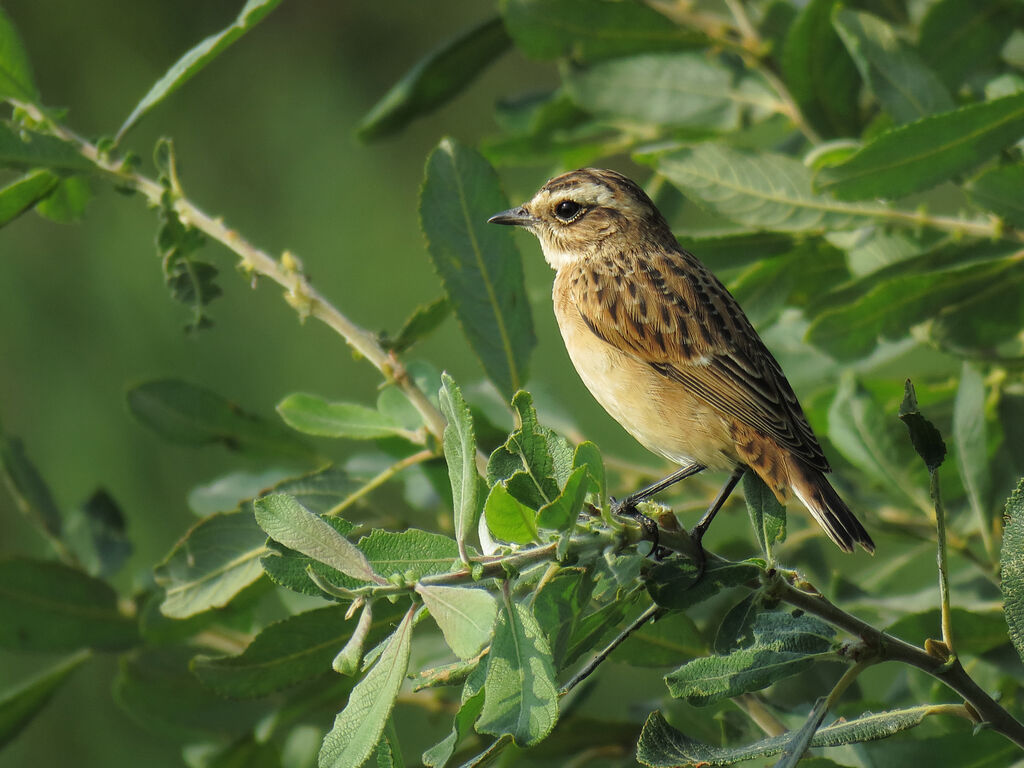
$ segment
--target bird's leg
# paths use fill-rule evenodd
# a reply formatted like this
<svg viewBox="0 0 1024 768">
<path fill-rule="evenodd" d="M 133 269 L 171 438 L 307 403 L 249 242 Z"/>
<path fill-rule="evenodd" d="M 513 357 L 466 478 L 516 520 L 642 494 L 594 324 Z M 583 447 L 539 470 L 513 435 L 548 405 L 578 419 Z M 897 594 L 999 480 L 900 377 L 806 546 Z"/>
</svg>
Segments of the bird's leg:
<svg viewBox="0 0 1024 768">
<path fill-rule="evenodd" d="M 736 467 L 728 480 L 702 517 L 690 532 L 692 538 L 697 547 L 698 559 L 698 569 L 697 580 L 699 581 L 704 572 L 706 564 L 704 549 L 701 542 L 703 537 L 715 516 L 724 504 L 746 471 L 746 467 L 741 465 Z"/>
<path fill-rule="evenodd" d="M 652 542 L 651 554 L 656 554 L 658 547 L 658 527 L 656 522 L 649 517 L 639 512 L 636 505 L 648 499 L 680 481 L 697 474 L 705 469 L 703 465 L 692 463 L 677 470 L 661 480 L 631 494 L 620 502 L 612 498 L 612 514 L 633 518 L 639 523 L 646 535 Z"/>
</svg>

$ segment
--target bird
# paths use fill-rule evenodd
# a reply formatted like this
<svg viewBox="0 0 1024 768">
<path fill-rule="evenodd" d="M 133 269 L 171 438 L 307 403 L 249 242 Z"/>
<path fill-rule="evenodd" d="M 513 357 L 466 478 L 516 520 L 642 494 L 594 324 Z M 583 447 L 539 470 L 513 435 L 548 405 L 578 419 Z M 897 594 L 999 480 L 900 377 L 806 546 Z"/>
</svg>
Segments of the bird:
<svg viewBox="0 0 1024 768">
<path fill-rule="evenodd" d="M 761 479 L 783 505 L 793 494 L 840 549 L 851 553 L 856 543 L 871 554 L 876 547 L 869 534 L 829 481 L 830 465 L 781 367 L 727 288 L 696 256 L 681 247 L 661 212 L 637 183 L 612 169 L 583 168 L 551 178 L 526 204 L 492 215 L 490 223 L 523 227 L 538 238 L 545 260 L 555 271 L 552 293 L 555 316 L 570 359 L 585 385 L 603 408 L 643 446 L 680 467 L 673 474 L 617 502 L 616 512 L 642 518 L 635 506 L 683 479 L 708 469 L 730 471 L 729 479 L 690 533 L 703 560 L 701 541 L 712 520 L 747 470 Z"/>
</svg>

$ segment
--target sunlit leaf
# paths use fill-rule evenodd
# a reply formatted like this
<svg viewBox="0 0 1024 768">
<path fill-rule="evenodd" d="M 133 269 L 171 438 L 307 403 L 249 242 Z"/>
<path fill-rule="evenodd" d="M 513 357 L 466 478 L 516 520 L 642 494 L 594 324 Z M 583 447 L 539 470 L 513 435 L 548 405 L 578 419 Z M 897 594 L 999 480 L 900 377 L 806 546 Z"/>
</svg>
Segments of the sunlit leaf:
<svg viewBox="0 0 1024 768">
<path fill-rule="evenodd" d="M 442 373 L 442 387 L 439 394 L 440 406 L 447 423 L 443 435 L 443 445 L 452 492 L 455 530 L 463 560 L 466 562 L 465 543 L 476 531 L 482 508 L 483 484 L 476 467 L 476 440 L 472 415 L 460 389 L 450 376 Z"/>
<path fill-rule="evenodd" d="M 448 645 L 457 656 L 463 659 L 470 659 L 477 655 L 492 635 L 497 611 L 496 599 L 487 590 L 475 588 L 418 584 L 416 589 L 441 630 Z"/>
<path fill-rule="evenodd" d="M 53 192 L 60 182 L 60 177 L 47 170 L 34 170 L 11 182 L 0 190 L 0 227 L 4 226 L 35 206 Z"/>
<path fill-rule="evenodd" d="M 317 396 L 301 393 L 295 393 L 288 396 L 278 404 L 277 411 L 288 425 L 300 432 L 318 436 L 337 438 L 374 439 L 392 436 L 408 436 L 408 432 L 389 417 L 375 409 L 352 403 L 330 402 Z"/>
</svg>

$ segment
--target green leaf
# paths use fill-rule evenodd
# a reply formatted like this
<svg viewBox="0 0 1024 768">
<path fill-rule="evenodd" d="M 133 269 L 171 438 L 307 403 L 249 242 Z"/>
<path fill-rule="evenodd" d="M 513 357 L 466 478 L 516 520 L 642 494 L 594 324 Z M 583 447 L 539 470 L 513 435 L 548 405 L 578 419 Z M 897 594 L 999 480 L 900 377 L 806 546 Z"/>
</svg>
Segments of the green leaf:
<svg viewBox="0 0 1024 768">
<path fill-rule="evenodd" d="M 600 509 L 605 510 L 608 504 L 607 481 L 603 460 L 599 449 L 595 444 L 589 441 L 584 441 L 576 447 L 573 457 L 573 468 L 585 468 L 590 481 L 590 490 L 596 494 L 596 503 Z"/>
<path fill-rule="evenodd" d="M 707 565 L 703 575 L 698 574 L 697 568 L 690 560 L 668 560 L 653 567 L 647 578 L 647 590 L 653 600 L 661 606 L 673 610 L 684 610 L 713 596 L 723 589 L 738 586 L 758 578 L 761 569 L 752 564 L 741 562 L 714 562 Z"/>
<path fill-rule="evenodd" d="M 369 582 L 386 583 L 373 569 L 362 552 L 319 516 L 306 509 L 293 497 L 287 494 L 273 494 L 254 501 L 256 521 L 269 537 L 282 544 L 327 565 L 355 579 Z"/>
<path fill-rule="evenodd" d="M 484 705 L 475 728 L 480 732 L 497 736 L 510 735 L 520 747 L 533 746 L 543 740 L 551 731 L 558 717 L 557 693 L 551 654 L 542 632 L 529 608 L 518 603 L 507 601 L 500 612 L 488 660 Z"/>
<path fill-rule="evenodd" d="M 446 320 L 452 312 L 451 302 L 443 296 L 428 304 L 419 306 L 406 320 L 393 338 L 381 333 L 380 341 L 382 348 L 399 354 L 408 350 L 419 341 L 425 338 Z"/>
<path fill-rule="evenodd" d="M 118 673 L 114 682 L 113 691 L 115 701 L 133 720 L 160 734 L 180 740 L 184 739 L 208 741 L 212 736 L 237 738 L 238 734 L 252 729 L 260 719 L 267 716 L 272 709 L 271 702 L 229 700 L 206 688 L 189 671 L 189 662 L 195 651 L 186 644 L 166 647 L 143 649 L 120 656 Z"/>
<path fill-rule="evenodd" d="M 857 200 L 881 197 L 897 198 L 927 189 L 958 174 L 969 171 L 1021 137 L 1024 132 L 1024 93 L 966 106 L 952 111 L 927 117 L 883 133 L 842 164 L 824 167 L 815 178 L 816 190 L 829 192 L 843 200 Z"/>
<path fill-rule="evenodd" d="M 424 603 L 441 630 L 449 647 L 460 659 L 470 659 L 477 655 L 491 637 L 497 612 L 497 605 L 493 596 L 485 589 L 449 586 L 437 586 L 418 584 L 415 591 L 423 598 Z"/>
<path fill-rule="evenodd" d="M 984 300 L 974 308 L 981 317 L 1005 316 L 1005 307 L 992 306 L 985 297 L 993 289 L 1015 286 L 1024 280 L 1024 267 L 1011 251 L 997 243 L 947 249 L 892 265 L 824 296 L 816 305 L 824 309 L 814 319 L 807 333 L 807 340 L 838 359 L 848 361 L 865 357 L 873 351 L 880 337 L 893 340 L 905 337 L 914 326 L 929 320 L 940 320 L 964 306 Z M 947 257 L 960 258 L 961 264 L 943 265 L 939 262 Z M 936 263 L 934 269 L 929 269 L 929 263 Z"/>
<path fill-rule="evenodd" d="M 0 624 L 0 647 L 12 650 L 39 652 L 61 652 L 77 650 L 84 647 L 106 650 L 121 650 L 132 647 L 139 641 L 137 622 L 119 611 L 117 594 L 107 583 L 61 563 L 10 557 L 0 561 L 0 614 L 5 618 Z"/>
<path fill-rule="evenodd" d="M 47 704 L 52 696 L 74 670 L 92 656 L 88 651 L 81 651 L 56 664 L 25 682 L 6 690 L 0 691 L 0 747 L 5 746 L 17 736 Z M 0 15 L 0 25 L 3 19 Z"/>
<path fill-rule="evenodd" d="M 1023 661 L 1024 659 L 1024 479 L 1022 479 L 1007 501 L 1004 516 L 1005 523 L 1000 557 L 1001 577 L 1001 589 L 1004 600 L 1004 611 L 1011 641 Z"/>
<path fill-rule="evenodd" d="M 175 91 L 243 35 L 254 27 L 278 5 L 281 0 L 248 0 L 233 23 L 219 32 L 206 38 L 178 59 L 170 68 L 151 88 L 136 106 L 118 131 L 116 141 L 120 142 L 126 133 L 144 114 Z"/>
<path fill-rule="evenodd" d="M 959 768 L 1003 768 L 1013 765 L 1019 759 L 1020 749 L 994 730 L 982 730 L 968 736 L 967 731 L 917 739 L 890 739 L 873 747 L 871 751 L 873 764 L 879 768 L 899 768 L 910 765 L 932 765 L 955 766 Z"/>
<path fill-rule="evenodd" d="M 450 537 L 440 534 L 412 528 L 401 532 L 375 530 L 359 541 L 358 546 L 366 556 L 376 572 L 387 578 L 398 576 L 411 583 L 430 575 L 439 575 L 452 571 L 459 562 L 458 544 Z"/>
<path fill-rule="evenodd" d="M 563 568 L 543 584 L 532 600 L 534 615 L 548 642 L 552 654 L 554 669 L 559 670 L 563 669 L 573 636 L 589 605 L 594 583 L 590 575 L 582 568 Z"/>
<path fill-rule="evenodd" d="M 849 10 L 839 6 L 833 17 L 833 23 L 868 86 L 885 109 L 897 123 L 907 123 L 935 113 L 951 110 L 955 105 L 950 93 L 939 78 L 920 58 L 912 48 L 902 41 L 886 22 L 874 15 L 859 11 Z"/>
<path fill-rule="evenodd" d="M 422 764 L 436 768 L 441 768 L 447 765 L 460 741 L 473 734 L 473 724 L 478 718 L 484 702 L 484 692 L 481 690 L 464 701 L 455 716 L 452 730 L 442 741 L 422 753 Z"/>
<path fill-rule="evenodd" d="M 73 144 L 53 136 L 23 129 L 16 132 L 8 124 L 0 122 L 0 167 L 10 167 L 26 169 L 43 168 L 62 171 L 96 171 L 94 164 L 80 153 Z"/>
<path fill-rule="evenodd" d="M 61 179 L 59 183 L 51 194 L 41 200 L 35 209 L 37 213 L 48 219 L 60 223 L 71 223 L 83 218 L 88 201 L 92 198 L 92 192 L 87 179 L 82 176 L 70 176 Z"/>
<path fill-rule="evenodd" d="M 750 646 L 754 641 L 753 624 L 758 614 L 763 608 L 763 596 L 758 592 L 752 592 L 729 610 L 720 623 L 714 642 L 714 652 L 719 655 L 725 655 L 738 648 Z"/>
<path fill-rule="evenodd" d="M 646 5 L 632 0 L 502 0 L 501 7 L 505 25 L 520 51 L 529 58 L 550 59 L 568 56 L 578 60 L 592 60 L 648 51 L 676 49 L 699 46 L 707 42 L 703 34 L 676 24 Z"/>
<path fill-rule="evenodd" d="M 0 100 L 15 99 L 28 102 L 38 102 L 39 94 L 33 81 L 28 55 L 8 15 L 0 8 Z"/>
<path fill-rule="evenodd" d="M 907 426 L 913 446 L 924 462 L 929 472 L 935 472 L 946 458 L 946 446 L 938 430 L 920 411 L 914 387 L 910 379 L 906 379 L 904 398 L 898 413 L 899 418 Z"/>
<path fill-rule="evenodd" d="M 537 511 L 519 502 L 503 485 L 499 483 L 492 486 L 484 505 L 484 514 L 489 531 L 496 539 L 521 544 L 540 542 L 537 524 Z"/>
<path fill-rule="evenodd" d="M 62 525 L 61 515 L 49 487 L 35 466 L 27 456 L 23 443 L 19 438 L 0 433 L 0 471 L 19 511 L 27 518 L 54 537 L 61 537 Z"/>
<path fill-rule="evenodd" d="M 893 421 L 872 396 L 852 375 L 844 375 L 829 410 L 829 436 L 844 457 L 880 485 L 898 493 L 922 510 L 932 511 L 931 501 L 920 491 L 921 483 L 913 474 L 901 448 L 905 441 L 893 428 Z"/>
<path fill-rule="evenodd" d="M 694 659 L 666 676 L 665 680 L 673 697 L 685 698 L 690 704 L 703 706 L 744 693 L 763 689 L 779 680 L 793 675 L 813 665 L 816 661 L 833 655 L 832 647 L 835 631 L 821 620 L 806 614 L 795 614 L 788 611 L 759 612 L 752 625 L 754 641 L 750 646 L 740 648 L 724 656 L 713 656 Z"/>
<path fill-rule="evenodd" d="M 648 123 L 727 131 L 737 128 L 743 115 L 751 110 L 763 113 L 779 112 L 782 106 L 762 82 L 750 76 L 736 83 L 733 71 L 700 53 L 651 53 L 603 61 L 584 68 L 569 68 L 564 75 L 566 90 L 578 105 L 592 113 Z"/>
<path fill-rule="evenodd" d="M 330 402 L 317 396 L 303 393 L 293 393 L 279 403 L 277 409 L 283 420 L 293 429 L 307 434 L 335 438 L 374 439 L 398 435 L 407 438 L 410 434 L 392 419 L 375 409 L 352 403 Z"/>
<path fill-rule="evenodd" d="M 566 481 L 564 487 L 556 498 L 539 509 L 536 520 L 539 527 L 563 531 L 568 531 L 574 526 L 583 507 L 590 485 L 587 467 L 577 467 Z"/>
<path fill-rule="evenodd" d="M 357 623 L 355 619 L 345 620 L 347 606 L 329 606 L 294 615 L 269 625 L 260 631 L 241 654 L 230 656 L 197 655 L 190 663 L 190 669 L 203 685 L 220 695 L 235 699 L 260 698 L 285 688 L 330 672 L 332 659 L 352 635 Z M 366 642 L 376 644 L 392 631 L 404 611 L 386 601 L 375 603 L 375 611 Z"/>
<path fill-rule="evenodd" d="M 1024 165 L 1017 164 L 1002 166 L 990 169 L 981 174 L 966 185 L 968 195 L 974 204 L 991 211 L 1005 219 L 1007 223 L 1019 228 L 1024 228 L 1024 197 L 1019 193 L 1024 187 Z"/>
<path fill-rule="evenodd" d="M 705 143 L 663 154 L 656 158 L 656 168 L 687 196 L 695 199 L 717 214 L 748 228 L 789 232 L 807 232 L 852 229 L 871 223 L 872 218 L 885 210 L 882 206 L 868 203 L 854 204 L 841 202 L 812 192 L 810 170 L 794 158 L 768 153 L 754 155 L 722 145 Z"/>
<path fill-rule="evenodd" d="M 624 663 L 639 667 L 657 667 L 678 665 L 682 659 L 703 656 L 706 652 L 706 646 L 694 621 L 683 612 L 672 612 L 654 622 L 649 622 L 631 635 L 614 651 L 612 658 L 617 662 Z"/>
<path fill-rule="evenodd" d="M 816 701 L 803 726 L 797 731 L 791 731 L 789 742 L 785 745 L 782 756 L 772 768 L 795 768 L 810 746 L 813 738 L 828 712 L 829 706 L 827 697 L 820 697 Z"/>
<path fill-rule="evenodd" d="M 60 182 L 60 177 L 47 170 L 33 170 L 12 182 L 0 190 L 0 227 L 4 226 L 35 206 L 53 192 Z"/>
<path fill-rule="evenodd" d="M 1009 640 L 1006 629 L 1006 621 L 1003 610 L 980 609 L 970 610 L 953 607 L 951 611 L 951 620 L 956 632 L 956 648 L 958 655 L 969 654 L 980 655 L 1006 644 Z M 940 610 L 936 609 L 906 614 L 885 628 L 886 633 L 900 638 L 917 645 L 923 645 L 925 639 L 935 636 L 940 625 Z"/>
<path fill-rule="evenodd" d="M 447 421 L 443 436 L 443 445 L 453 497 L 454 526 L 462 560 L 468 562 L 465 550 L 466 542 L 476 531 L 482 508 L 480 497 L 483 485 L 476 466 L 476 441 L 472 416 L 457 384 L 447 373 L 443 373 L 439 400 L 442 413 Z"/>
<path fill-rule="evenodd" d="M 400 131 L 416 118 L 436 109 L 455 96 L 467 86 L 512 44 L 500 18 L 492 18 L 472 27 L 427 55 L 411 69 L 384 95 L 364 118 L 357 129 L 357 136 L 364 141 L 374 140 Z"/>
<path fill-rule="evenodd" d="M 695 237 L 687 236 L 680 237 L 680 244 L 687 250 L 697 255 L 701 261 L 714 271 L 718 271 L 760 263 L 773 257 L 789 253 L 795 248 L 794 238 L 790 235 L 772 232 L 760 232 L 744 233 L 713 234 Z"/>
<path fill-rule="evenodd" d="M 925 63 L 940 76 L 946 85 L 954 91 L 973 74 L 987 69 L 998 61 L 1001 49 L 1021 19 L 1020 6 L 1009 0 L 939 0 L 929 6 L 920 24 L 918 50 Z"/>
<path fill-rule="evenodd" d="M 786 37 L 781 59 L 782 73 L 791 94 L 807 121 L 825 138 L 856 136 L 860 127 L 858 98 L 861 83 L 857 68 L 832 25 L 832 14 L 839 0 L 812 0 L 803 7 L 790 28 Z"/>
<path fill-rule="evenodd" d="M 263 573 L 259 558 L 266 553 L 266 535 L 257 525 L 252 514 L 245 512 L 213 514 L 194 525 L 162 562 L 154 568 L 155 582 L 166 591 L 161 611 L 165 616 L 182 619 L 210 609 L 223 607 L 243 589 L 257 580 Z"/>
<path fill-rule="evenodd" d="M 650 715 L 644 726 L 637 748 L 637 760 L 650 768 L 679 768 L 683 766 L 727 766 L 742 760 L 768 756 L 781 752 L 790 741 L 791 735 L 787 733 L 741 747 L 719 747 L 694 740 L 669 725 L 661 713 L 656 711 Z M 868 714 L 851 720 L 843 720 L 818 730 L 810 742 L 812 747 L 835 746 L 887 738 L 892 735 L 919 725 L 931 710 L 931 706 L 920 706 L 907 709 Z"/>
<path fill-rule="evenodd" d="M 385 728 L 408 668 L 413 622 L 414 608 L 410 608 L 374 665 L 350 694 L 346 707 L 337 715 L 332 728 L 325 737 L 319 756 L 319 767 L 324 768 L 359 768 L 374 750 Z"/>
<path fill-rule="evenodd" d="M 230 472 L 209 482 L 195 486 L 188 494 L 188 506 L 191 512 L 200 518 L 218 512 L 232 510 L 239 506 L 239 502 L 256 496 L 265 490 L 293 476 L 293 471 L 280 468 L 270 468 L 262 471 L 239 470 Z"/>
<path fill-rule="evenodd" d="M 512 404 L 518 415 L 519 428 L 513 432 L 505 443 L 494 451 L 489 458 L 487 468 L 487 485 L 505 484 L 510 493 L 521 502 L 537 510 L 557 497 L 572 471 L 573 453 L 567 442 L 549 429 L 540 425 L 529 393 L 522 391 L 516 394 Z"/>
<path fill-rule="evenodd" d="M 142 383 L 130 388 L 127 393 L 128 406 L 134 416 L 142 423 L 170 442 L 196 446 L 219 444 L 231 450 L 254 456 L 310 460 L 316 457 L 315 452 L 289 429 L 245 411 L 232 402 L 207 389 L 177 379 L 161 379 Z"/>
<path fill-rule="evenodd" d="M 133 546 L 126 533 L 126 523 L 124 514 L 114 498 L 105 489 L 99 489 L 90 496 L 83 505 L 68 517 L 65 538 L 80 562 L 91 575 L 107 577 L 117 572 L 132 554 Z"/>
<path fill-rule="evenodd" d="M 420 220 L 428 245 L 428 253 L 472 349 L 483 365 L 486 374 L 507 398 L 525 383 L 527 363 L 536 341 L 525 288 L 521 255 L 509 232 L 486 222 L 491 215 L 509 207 L 494 171 L 482 156 L 450 139 L 444 139 L 429 156 L 420 198 Z"/>
<path fill-rule="evenodd" d="M 773 562 L 772 548 L 774 544 L 784 542 L 786 535 L 786 521 L 785 508 L 761 479 L 751 472 L 746 472 L 743 478 L 744 495 L 749 516 L 757 539 L 768 561 Z"/>
<path fill-rule="evenodd" d="M 966 361 L 962 366 L 953 412 L 952 434 L 958 470 L 970 505 L 987 544 L 991 544 L 985 531 L 990 531 L 993 514 L 989 501 L 991 488 L 985 408 L 985 386 L 982 374 L 978 367 Z"/>
</svg>

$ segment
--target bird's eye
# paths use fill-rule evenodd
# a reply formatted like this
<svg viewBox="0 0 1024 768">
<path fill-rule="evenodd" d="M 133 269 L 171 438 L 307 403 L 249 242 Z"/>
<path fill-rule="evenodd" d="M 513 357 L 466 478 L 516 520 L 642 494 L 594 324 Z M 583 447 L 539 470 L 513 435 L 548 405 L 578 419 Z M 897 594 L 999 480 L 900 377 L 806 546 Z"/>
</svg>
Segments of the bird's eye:
<svg viewBox="0 0 1024 768">
<path fill-rule="evenodd" d="M 568 223 L 576 219 L 582 213 L 583 209 L 581 205 L 571 200 L 563 200 L 556 205 L 554 211 L 554 215 L 562 222 Z"/>
</svg>

